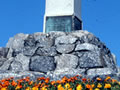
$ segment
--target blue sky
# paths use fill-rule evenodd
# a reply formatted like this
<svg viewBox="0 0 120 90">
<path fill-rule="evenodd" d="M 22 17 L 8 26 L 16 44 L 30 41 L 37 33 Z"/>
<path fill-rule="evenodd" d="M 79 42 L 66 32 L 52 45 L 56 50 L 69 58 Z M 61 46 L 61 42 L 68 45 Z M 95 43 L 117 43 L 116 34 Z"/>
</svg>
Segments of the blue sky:
<svg viewBox="0 0 120 90">
<path fill-rule="evenodd" d="M 83 25 L 83 29 L 93 33 L 95 35 L 100 38 L 101 41 L 105 43 L 110 50 L 117 56 L 117 60 L 119 67 L 120 65 L 120 4 L 120 0 L 82 0 L 82 15 Z M 0 0 L 0 45 L 1 47 L 5 47 L 6 43 L 8 42 L 9 38 L 14 36 L 15 34 L 20 33 L 27 33 L 42 32 L 43 30 L 43 19 L 45 7 L 45 0 Z"/>
</svg>

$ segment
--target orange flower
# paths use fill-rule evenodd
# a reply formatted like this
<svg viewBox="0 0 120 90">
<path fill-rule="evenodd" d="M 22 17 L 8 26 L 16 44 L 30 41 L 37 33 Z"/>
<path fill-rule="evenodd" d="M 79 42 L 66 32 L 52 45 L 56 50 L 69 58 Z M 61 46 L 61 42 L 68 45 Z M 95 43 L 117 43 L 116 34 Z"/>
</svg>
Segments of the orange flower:
<svg viewBox="0 0 120 90">
<path fill-rule="evenodd" d="M 69 82 L 71 82 L 71 79 L 66 80 Z"/>
<path fill-rule="evenodd" d="M 112 83 L 117 83 L 118 81 L 114 79 L 112 79 Z"/>
<path fill-rule="evenodd" d="M 55 83 L 55 81 L 51 81 L 51 84 L 54 85 Z"/>
<path fill-rule="evenodd" d="M 62 82 L 59 80 L 57 80 L 56 83 L 60 84 Z"/>
<path fill-rule="evenodd" d="M 86 83 L 86 88 L 90 89 L 91 87 L 91 85 L 87 84 Z"/>
<path fill-rule="evenodd" d="M 75 81 L 76 79 L 77 81 L 77 77 L 73 77 Z"/>
<path fill-rule="evenodd" d="M 12 86 L 16 86 L 17 84 L 13 79 L 12 84 Z"/>
<path fill-rule="evenodd" d="M 45 83 L 49 83 L 50 78 L 46 78 L 45 81 Z"/>
<path fill-rule="evenodd" d="M 64 76 L 61 81 L 61 83 L 65 83 L 66 82 L 68 78 L 65 76 Z"/>
<path fill-rule="evenodd" d="M 23 88 L 22 87 L 22 85 L 17 85 L 16 90 L 19 89 Z"/>
<path fill-rule="evenodd" d="M 112 78 L 110 76 L 106 76 L 108 77 L 104 80 L 106 81 Z"/>
<path fill-rule="evenodd" d="M 33 83 L 33 81 L 31 81 L 30 80 L 29 85 L 32 85 Z"/>
<path fill-rule="evenodd" d="M 111 84 L 105 84 L 104 88 L 111 88 Z"/>
<path fill-rule="evenodd" d="M 101 81 L 102 79 L 98 77 L 97 80 L 97 81 Z"/>
</svg>

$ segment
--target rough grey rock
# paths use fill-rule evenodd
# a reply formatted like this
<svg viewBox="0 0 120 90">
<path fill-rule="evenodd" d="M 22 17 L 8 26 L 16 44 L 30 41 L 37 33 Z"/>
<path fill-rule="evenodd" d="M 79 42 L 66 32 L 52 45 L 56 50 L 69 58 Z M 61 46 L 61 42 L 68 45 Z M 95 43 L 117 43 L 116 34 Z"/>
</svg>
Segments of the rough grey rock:
<svg viewBox="0 0 120 90">
<path fill-rule="evenodd" d="M 0 48 L 0 58 L 6 58 L 9 50 L 9 48 Z"/>
<path fill-rule="evenodd" d="M 0 80 L 6 78 L 10 77 L 14 77 L 15 80 L 27 77 L 28 75 L 30 78 L 30 79 L 35 81 L 38 77 L 46 77 L 46 75 L 42 73 L 38 72 L 28 71 L 11 71 L 7 70 L 5 71 L 1 70 L 0 73 Z"/>
<path fill-rule="evenodd" d="M 34 55 L 38 47 L 25 47 L 23 50 L 23 54 L 26 56 L 30 56 L 30 57 Z"/>
<path fill-rule="evenodd" d="M 64 32 L 56 31 L 52 31 L 48 33 L 52 39 L 53 38 L 56 39 L 56 38 L 61 36 L 65 36 L 67 34 Z"/>
<path fill-rule="evenodd" d="M 76 42 L 77 38 L 73 36 L 69 35 L 65 35 L 67 36 L 61 36 L 55 39 L 55 45 L 61 44 L 59 45 L 64 44 L 72 44 Z"/>
<path fill-rule="evenodd" d="M 104 75 L 115 74 L 115 73 L 112 69 L 108 68 L 98 68 L 94 69 L 90 69 L 87 71 L 87 75 L 94 75 L 92 76 L 100 75 Z"/>
<path fill-rule="evenodd" d="M 56 47 L 51 47 L 47 48 L 39 48 L 37 49 L 35 54 L 42 56 L 55 56 L 57 54 Z"/>
<path fill-rule="evenodd" d="M 12 38 L 10 38 L 6 46 L 6 47 L 14 49 L 17 49 L 21 50 L 24 46 L 24 41 L 28 36 L 28 34 L 25 34 L 21 33 L 16 35 Z"/>
<path fill-rule="evenodd" d="M 67 68 L 72 69 L 73 67 L 73 69 L 77 68 L 78 64 L 78 57 L 74 55 L 70 54 L 63 54 L 59 56 L 55 56 L 55 61 L 57 64 L 56 69 L 63 69 Z"/>
<path fill-rule="evenodd" d="M 71 77 L 75 76 L 76 75 L 84 75 L 85 69 L 68 69 L 67 68 L 63 69 L 55 70 L 54 74 L 53 72 L 52 75 L 52 79 L 55 80 L 61 80 L 61 78 L 65 76 L 70 78 Z M 48 76 L 50 76 L 49 73 Z"/>
<path fill-rule="evenodd" d="M 23 54 L 19 54 L 15 57 L 15 61 L 16 61 L 20 62 L 22 66 L 21 65 L 22 70 L 26 71 L 30 70 L 29 69 L 30 58 L 26 56 L 23 55 Z"/>
<path fill-rule="evenodd" d="M 37 71 L 46 73 L 46 72 L 55 70 L 55 66 L 54 59 L 53 57 L 41 56 L 35 56 L 31 58 L 30 69 L 33 71 Z"/>
<path fill-rule="evenodd" d="M 0 68 L 4 63 L 6 61 L 8 60 L 5 58 L 0 58 Z"/>
<path fill-rule="evenodd" d="M 49 35 L 47 34 L 42 34 L 36 33 L 34 36 L 34 37 L 36 41 L 36 46 L 39 47 L 50 47 L 54 45 L 54 43 L 53 38 L 49 37 Z"/>
<path fill-rule="evenodd" d="M 76 49 L 75 47 L 75 51 L 82 51 L 86 50 L 91 51 L 98 50 L 98 47 L 94 45 L 88 43 L 85 43 L 81 44 L 77 44 Z"/>
<path fill-rule="evenodd" d="M 75 45 L 73 44 L 67 44 L 69 45 L 63 44 L 65 45 L 57 45 L 56 48 L 57 46 L 56 50 L 60 53 L 65 53 L 63 54 L 68 53 L 69 53 L 73 51 L 75 47 Z"/>
<path fill-rule="evenodd" d="M 13 61 L 10 66 L 10 69 L 9 70 L 15 71 L 19 71 L 23 70 L 22 65 L 19 61 Z"/>
<path fill-rule="evenodd" d="M 9 70 L 11 64 L 14 60 L 14 58 L 8 58 L 10 59 L 6 60 L 0 68 L 0 70 Z"/>
<path fill-rule="evenodd" d="M 86 52 L 86 54 L 85 52 L 83 56 L 79 58 L 79 67 L 82 68 L 90 68 L 99 67 L 103 67 L 103 63 L 100 57 L 100 54 L 98 54 L 94 52 Z"/>
</svg>

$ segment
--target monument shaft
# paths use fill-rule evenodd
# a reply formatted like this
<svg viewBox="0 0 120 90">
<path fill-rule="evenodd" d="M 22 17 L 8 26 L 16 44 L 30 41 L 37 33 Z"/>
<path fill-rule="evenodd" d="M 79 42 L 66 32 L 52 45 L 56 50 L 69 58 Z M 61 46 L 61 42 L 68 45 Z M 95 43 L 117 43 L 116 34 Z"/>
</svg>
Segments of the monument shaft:
<svg viewBox="0 0 120 90">
<path fill-rule="evenodd" d="M 82 28 L 81 12 L 81 0 L 46 0 L 46 6 L 44 18 L 44 32 L 47 32 L 45 33 L 52 31 L 58 31 L 69 32 L 77 30 L 81 30 Z"/>
</svg>

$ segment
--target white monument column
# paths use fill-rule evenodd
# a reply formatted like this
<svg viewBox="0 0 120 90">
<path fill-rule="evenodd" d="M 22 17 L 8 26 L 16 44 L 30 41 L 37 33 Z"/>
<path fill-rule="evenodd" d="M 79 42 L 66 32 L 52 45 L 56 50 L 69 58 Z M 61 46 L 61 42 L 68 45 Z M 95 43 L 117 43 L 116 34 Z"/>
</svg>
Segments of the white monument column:
<svg viewBox="0 0 120 90">
<path fill-rule="evenodd" d="M 60 31 L 69 32 L 77 30 L 82 30 L 82 26 L 81 13 L 81 0 L 46 0 L 46 5 L 44 19 L 44 33 L 46 33 L 52 31 Z"/>
</svg>

